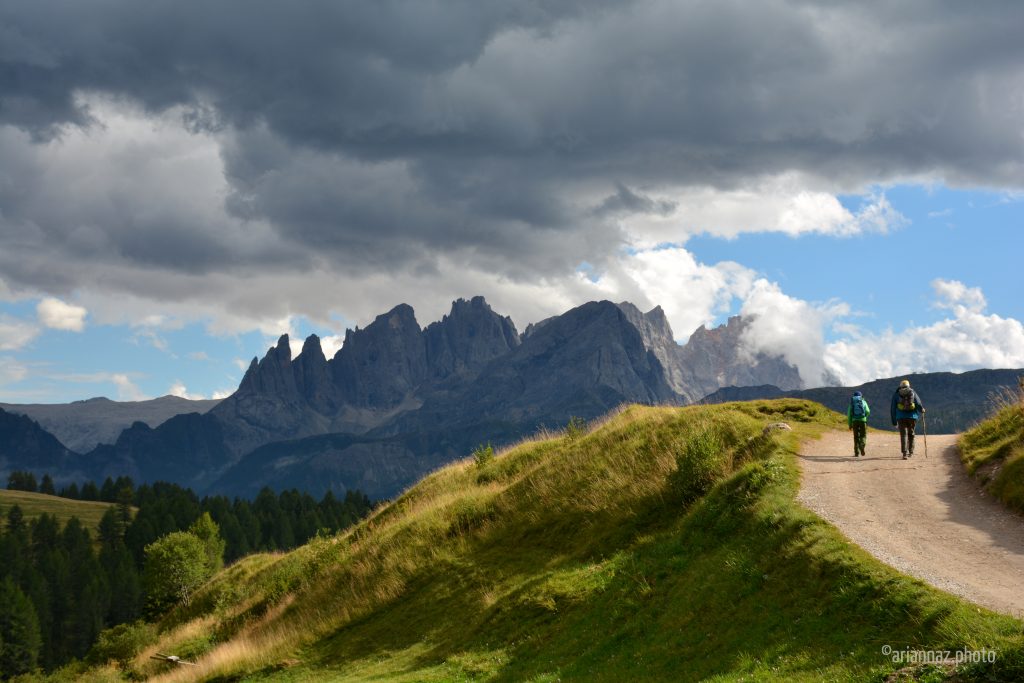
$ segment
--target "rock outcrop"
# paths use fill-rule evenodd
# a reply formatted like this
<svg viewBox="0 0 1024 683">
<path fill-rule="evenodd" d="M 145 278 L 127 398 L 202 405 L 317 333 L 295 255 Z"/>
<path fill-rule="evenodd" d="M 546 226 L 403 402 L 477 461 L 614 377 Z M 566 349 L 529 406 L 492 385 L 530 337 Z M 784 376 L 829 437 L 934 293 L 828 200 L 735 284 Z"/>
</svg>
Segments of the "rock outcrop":
<svg viewBox="0 0 1024 683">
<path fill-rule="evenodd" d="M 333 360 L 333 376 L 347 403 L 358 408 L 388 409 L 398 405 L 411 395 L 427 375 L 427 363 L 423 335 L 410 305 L 402 304 L 379 316 L 366 328 L 347 331 L 344 343 Z"/>
<path fill-rule="evenodd" d="M 477 296 L 468 301 L 461 299 L 453 302 L 451 312 L 440 321 L 430 324 L 423 333 L 427 366 L 432 379 L 443 379 L 454 374 L 462 375 L 475 372 L 492 360 L 506 354 L 520 344 L 520 337 L 510 318 L 500 316 L 494 313 L 483 297 Z"/>
<path fill-rule="evenodd" d="M 683 383 L 688 389 L 687 399 L 696 401 L 722 387 L 772 385 L 785 390 L 801 389 L 804 384 L 796 367 L 785 362 L 783 358 L 760 353 L 752 353 L 743 346 L 742 335 L 748 324 L 742 317 L 734 316 L 725 325 L 712 329 L 700 326 L 690 337 L 687 343 L 679 349 L 677 356 Z"/>
</svg>

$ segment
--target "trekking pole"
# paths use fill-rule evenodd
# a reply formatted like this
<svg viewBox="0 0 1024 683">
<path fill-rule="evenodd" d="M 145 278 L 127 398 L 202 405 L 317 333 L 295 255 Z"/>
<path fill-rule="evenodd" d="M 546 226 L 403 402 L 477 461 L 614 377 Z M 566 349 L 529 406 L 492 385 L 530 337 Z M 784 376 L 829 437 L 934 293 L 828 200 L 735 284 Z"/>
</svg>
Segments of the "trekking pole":
<svg viewBox="0 0 1024 683">
<path fill-rule="evenodd" d="M 925 454 L 926 460 L 928 457 L 927 437 L 926 418 L 926 413 L 922 411 L 922 431 L 924 439 L 925 450 Z"/>
</svg>

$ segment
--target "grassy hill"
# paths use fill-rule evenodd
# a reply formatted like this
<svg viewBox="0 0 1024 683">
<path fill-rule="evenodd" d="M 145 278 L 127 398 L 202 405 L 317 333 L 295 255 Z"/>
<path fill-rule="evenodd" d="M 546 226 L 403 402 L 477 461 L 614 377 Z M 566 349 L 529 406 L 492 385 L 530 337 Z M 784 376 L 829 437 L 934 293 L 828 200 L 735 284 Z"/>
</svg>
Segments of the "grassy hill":
<svg viewBox="0 0 1024 683">
<path fill-rule="evenodd" d="M 1009 506 L 1024 513 L 1024 382 L 1017 394 L 1007 394 L 1000 409 L 992 416 L 964 434 L 960 442 L 962 458 L 970 473 L 978 477 L 990 492 Z"/>
<path fill-rule="evenodd" d="M 835 529 L 794 502 L 800 476 L 794 455 L 800 441 L 845 424 L 821 405 L 792 399 L 682 408 L 629 407 L 592 427 L 523 443 L 489 460 L 469 459 L 436 472 L 353 529 L 285 554 L 251 556 L 220 572 L 191 603 L 165 617 L 156 640 L 123 660 L 130 675 L 160 680 L 385 681 L 658 681 L 881 681 L 898 668 L 882 651 L 997 648 L 997 665 L 962 673 L 960 680 L 1019 680 L 1024 670 L 1024 623 L 970 605 L 887 568 L 844 540 Z M 174 667 L 148 658 L 156 651 L 194 659 L 199 665 Z M 111 680 L 118 672 L 113 666 L 78 673 L 83 680 Z M 766 424 L 787 421 L 794 430 L 762 433 Z M 920 680 L 941 680 L 940 674 L 916 668 Z"/>
<path fill-rule="evenodd" d="M 77 517 L 94 536 L 103 515 L 112 504 L 104 502 L 70 500 L 56 496 L 32 492 L 8 490 L 0 490 L 0 516 L 5 518 L 8 510 L 14 505 L 19 505 L 28 520 L 33 519 L 47 513 L 54 515 L 62 526 L 72 517 Z"/>
</svg>

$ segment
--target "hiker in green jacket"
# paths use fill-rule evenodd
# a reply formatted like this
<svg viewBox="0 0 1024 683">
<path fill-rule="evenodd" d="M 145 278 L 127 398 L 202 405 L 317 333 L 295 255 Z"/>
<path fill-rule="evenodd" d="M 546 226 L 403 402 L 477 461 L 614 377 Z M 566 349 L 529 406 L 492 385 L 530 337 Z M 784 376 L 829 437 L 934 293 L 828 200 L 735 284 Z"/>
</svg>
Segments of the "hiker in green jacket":
<svg viewBox="0 0 1024 683">
<path fill-rule="evenodd" d="M 854 439 L 854 457 L 865 456 L 867 420 L 870 413 L 870 408 L 868 403 L 863 397 L 861 391 L 855 391 L 851 398 L 847 413 L 848 427 L 853 431 Z"/>
</svg>

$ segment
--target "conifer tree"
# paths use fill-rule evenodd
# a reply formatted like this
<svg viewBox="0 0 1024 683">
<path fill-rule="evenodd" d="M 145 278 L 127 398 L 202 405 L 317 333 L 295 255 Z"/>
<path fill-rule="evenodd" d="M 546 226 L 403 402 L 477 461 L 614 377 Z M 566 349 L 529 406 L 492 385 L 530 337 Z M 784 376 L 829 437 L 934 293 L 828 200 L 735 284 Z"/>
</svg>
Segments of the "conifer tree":
<svg viewBox="0 0 1024 683">
<path fill-rule="evenodd" d="M 20 533 L 24 532 L 26 528 L 23 511 L 19 505 L 15 504 L 8 510 L 7 517 L 7 529 L 9 533 Z"/>
<path fill-rule="evenodd" d="M 53 480 L 49 474 L 45 474 L 42 479 L 39 490 L 40 493 L 51 495 L 56 495 Z"/>
<path fill-rule="evenodd" d="M 36 612 L 31 602 L 9 577 L 0 582 L 0 671 L 7 677 L 31 672 L 36 668 L 41 645 L 41 639 Z"/>
<path fill-rule="evenodd" d="M 26 471 L 14 471 L 9 474 L 7 486 L 8 490 L 17 490 L 31 492 L 36 492 L 38 487 L 37 481 L 33 473 Z"/>
<path fill-rule="evenodd" d="M 117 512 L 122 528 L 127 529 L 132 520 L 132 508 L 134 497 L 134 493 L 129 478 L 128 483 L 121 484 L 118 490 L 114 501 L 116 505 Z"/>
</svg>

